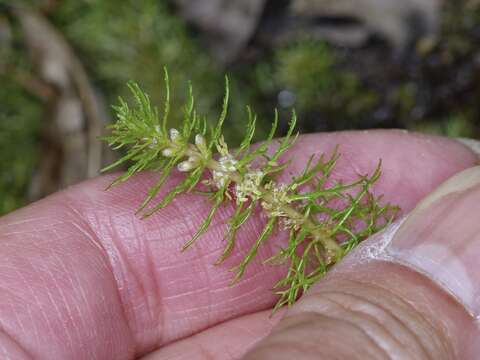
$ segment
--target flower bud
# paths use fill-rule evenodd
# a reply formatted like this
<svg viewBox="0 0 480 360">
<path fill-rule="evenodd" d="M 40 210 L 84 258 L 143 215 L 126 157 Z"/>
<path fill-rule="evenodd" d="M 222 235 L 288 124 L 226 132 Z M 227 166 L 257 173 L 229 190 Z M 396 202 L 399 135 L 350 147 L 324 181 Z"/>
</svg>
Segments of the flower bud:
<svg viewBox="0 0 480 360">
<path fill-rule="evenodd" d="M 188 161 L 192 163 L 194 166 L 198 166 L 200 164 L 200 160 L 201 160 L 199 156 L 195 155 L 191 155 L 190 157 L 189 155 Z"/>
<path fill-rule="evenodd" d="M 181 162 L 177 165 L 177 169 L 182 172 L 187 172 L 193 169 L 194 168 L 194 164 L 191 161 L 187 160 L 182 162 Z"/>
<path fill-rule="evenodd" d="M 166 148 L 162 150 L 162 155 L 165 157 L 172 157 L 174 156 L 174 152 L 172 148 Z"/>
<path fill-rule="evenodd" d="M 206 147 L 206 141 L 204 137 L 200 134 L 197 134 L 195 137 L 195 144 L 198 148 L 202 148 Z"/>
<path fill-rule="evenodd" d="M 174 128 L 172 128 L 169 130 L 169 134 L 171 141 L 176 142 L 180 137 L 181 136 L 178 130 Z"/>
</svg>

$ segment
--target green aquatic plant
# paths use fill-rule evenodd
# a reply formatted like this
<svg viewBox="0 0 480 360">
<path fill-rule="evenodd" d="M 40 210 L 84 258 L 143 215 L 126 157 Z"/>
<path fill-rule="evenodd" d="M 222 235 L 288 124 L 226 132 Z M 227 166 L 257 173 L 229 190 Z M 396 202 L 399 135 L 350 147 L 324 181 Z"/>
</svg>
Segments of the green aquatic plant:
<svg viewBox="0 0 480 360">
<path fill-rule="evenodd" d="M 355 181 L 348 183 L 332 180 L 331 175 L 340 156 L 338 148 L 330 155 L 311 156 L 303 171 L 286 182 L 280 182 L 280 175 L 291 162 L 284 157 L 298 136 L 295 132 L 296 114 L 292 113 L 287 134 L 281 139 L 274 139 L 278 123 L 278 114 L 276 110 L 270 133 L 265 141 L 256 146 L 251 146 L 257 119 L 252 110 L 247 107 L 246 133 L 242 142 L 235 151 L 229 148 L 222 134 L 222 126 L 227 116 L 229 97 L 228 79 L 221 113 L 215 125 L 211 126 L 207 119 L 196 111 L 192 87 L 189 85 L 188 100 L 184 107 L 184 118 L 181 128 L 169 128 L 170 98 L 168 74 L 165 70 L 166 95 L 163 115 L 153 107 L 147 95 L 133 81 L 128 85 L 133 95 L 133 107 L 122 99 L 116 108 L 117 121 L 109 126 L 111 133 L 103 138 L 115 150 L 125 149 L 125 155 L 103 170 L 107 171 L 126 162 L 130 164 L 127 170 L 113 182 L 112 186 L 128 180 L 137 173 L 146 170 L 158 171 L 158 178 L 136 211 L 143 218 L 151 216 L 168 205 L 178 194 L 194 192 L 208 197 L 212 206 L 203 223 L 189 241 L 183 247 L 184 251 L 206 232 L 220 206 L 227 202 L 235 203 L 235 209 L 228 221 L 229 226 L 225 236 L 225 249 L 216 262 L 220 264 L 234 251 L 237 232 L 255 211 L 260 208 L 266 216 L 263 228 L 241 262 L 234 269 L 234 282 L 240 279 L 262 245 L 268 241 L 276 230 L 286 231 L 289 239 L 267 263 L 288 265 L 288 270 L 284 278 L 273 286 L 280 298 L 275 308 L 292 303 L 361 241 L 381 229 L 393 220 L 398 209 L 390 204 L 380 205 L 382 199 L 372 193 L 371 188 L 381 175 L 381 162 L 371 175 L 359 175 Z M 184 174 L 184 178 L 157 202 L 156 197 L 172 170 Z"/>
</svg>

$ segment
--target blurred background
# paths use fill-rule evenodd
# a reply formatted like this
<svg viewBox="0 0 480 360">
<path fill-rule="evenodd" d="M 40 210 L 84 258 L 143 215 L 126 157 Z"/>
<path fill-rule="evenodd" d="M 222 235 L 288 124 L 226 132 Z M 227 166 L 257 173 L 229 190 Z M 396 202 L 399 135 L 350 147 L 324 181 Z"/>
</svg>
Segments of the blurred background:
<svg viewBox="0 0 480 360">
<path fill-rule="evenodd" d="M 445 135 L 478 138 L 480 131 L 480 0 L 122 0 L 0 0 L 0 215 L 54 191 L 98 174 L 100 167 L 116 157 L 96 139 L 113 116 L 111 108 L 119 96 L 128 96 L 125 85 L 128 80 L 137 81 L 158 105 L 164 104 L 163 67 L 167 65 L 171 74 L 173 91 L 172 122 L 181 116 L 188 80 L 192 80 L 199 110 L 215 121 L 222 100 L 225 74 L 230 76 L 232 104 L 226 127 L 228 140 L 237 144 L 244 126 L 245 106 L 249 103 L 258 115 L 260 122 L 258 138 L 263 136 L 272 119 L 274 107 L 281 113 L 281 131 L 285 130 L 291 108 L 295 108 L 299 116 L 299 131 L 304 132 L 375 128 L 401 128 Z"/>
</svg>

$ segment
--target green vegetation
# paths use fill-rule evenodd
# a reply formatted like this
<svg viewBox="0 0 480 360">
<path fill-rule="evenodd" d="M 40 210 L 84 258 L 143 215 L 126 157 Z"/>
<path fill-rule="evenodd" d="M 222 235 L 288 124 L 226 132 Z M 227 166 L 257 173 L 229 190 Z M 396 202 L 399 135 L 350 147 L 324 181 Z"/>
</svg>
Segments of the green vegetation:
<svg viewBox="0 0 480 360">
<path fill-rule="evenodd" d="M 6 213 L 25 204 L 25 196 L 38 154 L 38 134 L 40 130 L 41 119 L 38 115 L 41 107 L 39 102 L 24 93 L 22 89 L 10 82 L 3 82 L 0 88 L 0 98 L 2 102 L 0 109 L 0 214 Z"/>
<path fill-rule="evenodd" d="M 362 116 L 365 112 L 370 111 L 377 105 L 378 95 L 373 91 L 363 86 L 357 75 L 350 71 L 345 70 L 339 67 L 341 60 L 327 44 L 322 42 L 305 39 L 278 49 L 274 53 L 274 65 L 273 78 L 277 83 L 277 88 L 289 89 L 296 96 L 295 107 L 301 108 L 301 113 L 320 112 L 326 120 L 330 123 L 328 127 L 339 129 L 359 126 Z M 303 124 L 307 129 L 309 124 Z"/>
<path fill-rule="evenodd" d="M 415 130 L 417 131 L 440 135 L 446 135 L 452 137 L 471 137 L 471 134 L 475 132 L 475 128 L 471 120 L 473 116 L 462 113 L 458 113 L 447 117 L 438 121 L 425 121 L 415 126 Z"/>
<path fill-rule="evenodd" d="M 66 1 L 54 15 L 54 21 L 78 50 L 92 74 L 113 101 L 124 89 L 124 84 L 134 78 L 152 97 L 152 101 L 159 101 L 162 91 L 163 66 L 168 66 L 175 75 L 174 82 L 178 91 L 174 101 L 181 105 L 185 100 L 186 88 L 189 79 L 199 84 L 198 92 L 209 94 L 221 90 L 216 87 L 223 75 L 214 71 L 212 61 L 191 38 L 183 23 L 172 15 L 161 1 L 151 0 L 141 1 L 128 0 L 123 2 L 111 1 L 101 1 L 94 4 L 89 1 Z M 217 99 L 208 95 L 197 105 L 206 113 L 213 108 Z M 174 118 L 179 117 L 181 113 L 174 113 Z M 171 108 L 181 108 L 174 103 Z"/>
<path fill-rule="evenodd" d="M 248 266 L 257 255 L 259 248 L 269 240 L 271 234 L 278 228 L 288 232 L 288 242 L 268 262 L 275 264 L 287 264 L 289 268 L 288 274 L 273 287 L 280 298 L 275 309 L 285 305 L 291 305 L 335 264 L 360 242 L 390 223 L 399 209 L 388 204 L 380 205 L 382 197 L 373 194 L 370 189 L 380 176 L 380 163 L 372 174 L 359 176 L 358 180 L 348 183 L 328 179 L 339 157 L 336 151 L 331 155 L 311 156 L 303 171 L 288 182 L 280 182 L 279 177 L 290 162 L 282 157 L 295 141 L 296 114 L 292 113 L 286 136 L 278 141 L 274 140 L 278 123 L 278 115 L 276 111 L 270 134 L 258 147 L 250 148 L 258 117 L 248 108 L 245 134 L 237 151 L 230 150 L 222 134 L 223 125 L 228 114 L 229 98 L 228 80 L 222 108 L 218 121 L 212 127 L 196 108 L 192 88 L 189 89 L 183 120 L 178 129 L 171 127 L 168 121 L 171 109 L 168 75 L 165 71 L 166 90 L 164 110 L 161 116 L 148 97 L 135 83 L 128 84 L 135 100 L 132 106 L 122 99 L 116 108 L 117 121 L 108 127 L 112 133 L 103 139 L 115 150 L 125 149 L 126 155 L 103 170 L 109 170 L 125 163 L 129 164 L 128 170 L 113 182 L 112 186 L 130 179 L 135 174 L 147 169 L 159 172 L 157 183 L 151 188 L 137 211 L 144 218 L 169 205 L 180 193 L 196 193 L 207 197 L 213 205 L 204 222 L 190 240 L 183 246 L 184 251 L 206 232 L 220 206 L 225 203 L 234 203 L 236 208 L 228 222 L 229 228 L 225 236 L 227 241 L 224 251 L 216 263 L 220 263 L 228 257 L 235 248 L 236 233 L 257 209 L 262 209 L 267 219 L 255 242 L 235 269 L 234 281 L 240 279 Z M 166 179 L 174 168 L 185 175 L 175 187 L 168 191 L 158 203 L 152 205 Z"/>
<path fill-rule="evenodd" d="M 270 123 L 265 121 L 273 108 L 278 107 L 281 120 L 294 106 L 298 113 L 298 128 L 300 132 L 375 127 L 399 127 L 447 135 L 478 136 L 480 131 L 476 121 L 480 115 L 477 48 L 480 7 L 475 1 L 462 1 L 446 5 L 438 42 L 428 47 L 419 47 L 406 64 L 389 63 L 389 56 L 363 56 L 370 51 L 380 51 L 376 48 L 355 50 L 338 49 L 334 46 L 305 37 L 264 51 L 246 61 L 241 60 L 223 69 L 203 47 L 195 32 L 176 16 L 167 2 L 148 0 L 140 2 L 132 0 L 120 1 L 64 0 L 56 3 L 46 16 L 65 37 L 86 69 L 91 81 L 108 103 L 114 103 L 119 95 L 126 96 L 124 84 L 132 79 L 139 83 L 157 104 L 163 101 L 163 67 L 167 66 L 172 72 L 173 93 L 170 118 L 173 128 L 183 121 L 183 105 L 188 99 L 188 79 L 193 81 L 198 98 L 197 109 L 209 119 L 215 119 L 221 100 L 221 81 L 225 73 L 229 73 L 232 96 L 236 99 L 224 124 L 225 139 L 233 146 L 240 144 L 245 104 L 251 104 L 258 112 L 257 130 L 254 141 L 265 137 Z M 0 118 L 0 140 L 0 148 L 9 150 L 0 152 L 0 214 L 25 204 L 28 185 L 35 167 L 42 125 L 47 123 L 48 106 L 21 87 L 17 74 L 35 72 L 20 29 L 14 17 L 0 13 Z M 16 2 L 39 9 L 50 1 L 24 1 Z M 12 30 L 11 39 L 6 39 L 1 29 L 7 18 Z M 279 133 L 284 134 L 288 128 L 287 121 L 279 121 Z M 0 12 L 7 5 L 13 3 L 8 0 L 0 0 Z M 12 151 L 11 142 L 23 145 Z M 363 63 L 356 60 L 365 58 L 371 59 Z M 19 169 L 12 175 L 14 167 Z"/>
</svg>

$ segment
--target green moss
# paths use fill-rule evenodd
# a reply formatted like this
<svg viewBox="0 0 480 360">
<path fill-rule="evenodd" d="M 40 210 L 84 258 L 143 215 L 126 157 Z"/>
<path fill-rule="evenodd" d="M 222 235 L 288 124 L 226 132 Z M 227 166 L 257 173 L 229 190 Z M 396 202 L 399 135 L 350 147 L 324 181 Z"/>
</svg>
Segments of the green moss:
<svg viewBox="0 0 480 360">
<path fill-rule="evenodd" d="M 471 118 L 468 114 L 464 113 L 456 113 L 439 120 L 422 122 L 413 127 L 413 130 L 431 134 L 447 136 L 454 137 L 471 137 L 472 133 L 475 133 L 475 127 Z"/>
<path fill-rule="evenodd" d="M 53 18 L 59 27 L 79 52 L 90 73 L 102 87 L 110 102 L 114 102 L 119 95 L 125 95 L 125 83 L 134 78 L 151 97 L 154 104 L 163 104 L 163 67 L 167 66 L 172 74 L 172 87 L 176 89 L 172 97 L 172 121 L 174 125 L 183 117 L 182 106 L 187 98 L 189 81 L 197 84 L 195 92 L 202 95 L 196 107 L 211 120 L 217 117 L 216 109 L 221 101 L 220 95 L 223 89 L 217 85 L 222 83 L 223 73 L 218 71 L 219 67 L 188 31 L 185 24 L 179 18 L 175 17 L 163 2 L 156 0 L 147 0 L 140 2 L 134 0 L 118 1 L 107 0 L 99 2 L 81 1 L 65 1 Z M 236 104 L 232 111 L 232 115 L 226 125 L 229 130 L 226 135 L 236 142 L 238 133 L 237 120 L 244 115 L 243 107 Z M 235 79 L 232 79 L 232 90 L 240 99 L 239 103 L 245 103 L 248 92 L 236 91 L 237 85 Z"/>
<path fill-rule="evenodd" d="M 392 91 L 392 102 L 395 108 L 396 114 L 398 114 L 398 117 L 407 118 L 411 117 L 411 113 L 417 102 L 416 98 L 418 91 L 416 84 L 413 82 L 407 82 L 399 85 Z"/>
<path fill-rule="evenodd" d="M 182 20 L 163 1 L 65 0 L 58 3 L 48 16 L 67 39 L 86 68 L 92 82 L 106 98 L 105 103 L 115 103 L 118 95 L 125 96 L 125 81 L 135 80 L 149 93 L 154 104 L 163 105 L 163 66 L 167 65 L 172 75 L 172 127 L 183 118 L 182 106 L 187 98 L 188 79 L 194 82 L 198 101 L 197 109 L 213 120 L 218 117 L 224 71 L 230 75 L 231 96 L 235 99 L 224 127 L 228 142 L 234 146 L 238 144 L 245 118 L 244 106 L 249 103 L 259 112 L 256 139 L 264 138 L 271 120 L 271 108 L 280 107 L 279 134 L 287 128 L 286 120 L 291 106 L 295 107 L 299 115 L 299 131 L 335 130 L 381 126 L 396 126 L 448 135 L 474 136 L 480 132 L 475 122 L 479 115 L 478 99 L 480 92 L 475 73 L 476 42 L 480 20 L 480 5 L 463 6 L 467 1 L 445 5 L 439 41 L 401 69 L 396 63 L 392 72 L 386 66 L 372 72 L 368 66 L 376 62 L 368 60 L 357 63 L 351 59 L 379 49 L 350 50 L 348 58 L 339 50 L 323 42 L 305 39 L 282 45 L 252 60 L 240 61 L 225 70 L 214 61 Z M 23 193 L 34 166 L 40 119 L 44 110 L 40 104 L 16 85 L 10 73 L 1 79 L 3 87 L 0 91 L 0 149 L 8 148 L 15 144 L 21 144 L 22 150 L 0 154 L 1 173 L 0 196 L 4 209 L 12 209 L 25 201 Z M 13 53 L 7 56 L 0 47 L 0 63 L 11 56 L 11 62 L 23 71 L 31 71 L 29 57 L 24 53 L 20 29 L 14 24 Z M 32 7 L 40 7 L 46 0 L 17 0 Z M 280 102 L 283 89 L 290 99 Z M 12 4 L 11 0 L 0 0 L 0 4 Z M 377 110 L 384 118 L 376 118 Z M 445 119 L 443 114 L 453 114 Z"/>
<path fill-rule="evenodd" d="M 285 89 L 292 92 L 296 98 L 293 104 L 301 114 L 312 112 L 325 114 L 330 123 L 335 123 L 335 128 L 342 128 L 356 126 L 364 113 L 371 110 L 378 102 L 378 97 L 374 92 L 367 89 L 357 75 L 341 67 L 342 60 L 336 54 L 326 43 L 307 39 L 299 41 L 276 50 L 273 57 L 273 66 L 270 71 L 270 90 L 275 87 L 278 91 Z M 262 84 L 268 81 L 264 73 L 263 76 L 257 78 L 257 83 Z M 268 68 L 264 64 L 262 69 Z"/>
<path fill-rule="evenodd" d="M 21 44 L 21 35 L 14 26 L 11 33 L 11 37 L 2 39 L 7 41 L 0 42 L 0 66 L 10 69 L 4 73 L 0 73 L 0 197 L 0 215 L 4 214 L 26 204 L 28 188 L 37 160 L 42 108 L 40 101 L 29 94 L 16 82 L 15 77 L 18 73 L 31 71 L 31 65 Z M 0 17 L 0 21 L 7 27 L 8 22 L 5 17 Z M 7 67 L 15 63 L 15 72 Z"/>
<path fill-rule="evenodd" d="M 2 85 L 0 89 L 0 208 L 0 214 L 6 213 L 25 204 L 28 187 L 37 160 L 38 136 L 40 125 L 40 119 L 38 115 L 41 110 L 40 104 L 34 99 L 25 94 L 23 90 L 9 80 L 0 77 Z"/>
<path fill-rule="evenodd" d="M 320 97 L 327 95 L 328 99 L 334 96 L 333 91 L 339 84 L 344 85 L 344 79 L 338 79 L 341 77 L 339 73 L 335 72 L 335 60 L 333 54 L 329 50 L 326 44 L 310 41 L 306 42 L 300 42 L 294 45 L 278 50 L 276 54 L 277 68 L 276 75 L 279 83 L 296 92 L 298 100 L 297 102 L 300 107 L 314 107 L 320 100 L 325 102 L 328 100 Z M 352 82 L 347 80 L 347 87 L 351 87 Z"/>
<path fill-rule="evenodd" d="M 126 82 L 131 79 L 138 81 L 151 95 L 153 104 L 163 105 L 163 68 L 166 64 L 174 75 L 171 81 L 176 91 L 172 96 L 172 124 L 183 118 L 183 105 L 188 95 L 188 79 L 197 83 L 196 92 L 202 94 L 196 107 L 214 121 L 217 117 L 216 107 L 221 101 L 223 75 L 208 55 L 193 38 L 182 21 L 172 15 L 164 3 L 156 0 L 137 1 L 129 0 L 120 2 L 112 0 L 99 1 L 75 0 L 65 0 L 49 15 L 50 19 L 72 46 L 87 70 L 91 80 L 106 97 L 106 102 L 113 103 L 119 95 L 124 95 Z M 0 91 L 1 106 L 0 113 L 0 149 L 13 148 L 11 152 L 1 151 L 0 156 L 1 171 L 0 184 L 1 214 L 24 204 L 26 187 L 35 164 L 39 123 L 44 110 L 38 102 L 17 86 L 11 74 L 5 74 Z M 24 50 L 22 34 L 17 24 L 12 24 L 14 34 L 13 47 L 2 50 L 0 61 L 6 61 L 27 72 L 32 72 L 29 56 Z M 232 109 L 232 115 L 226 122 L 226 136 L 233 143 L 239 142 L 240 121 L 235 121 L 244 114 L 244 105 L 249 92 L 240 91 L 236 81 L 231 79 L 232 91 L 239 100 Z M 41 7 L 41 2 L 31 1 L 21 1 L 25 6 Z M 0 4 L 9 4 L 4 0 L 0 0 Z"/>
<path fill-rule="evenodd" d="M 480 4 L 477 2 L 465 0 L 455 2 L 447 3 L 444 9 L 444 15 L 442 21 L 442 32 L 441 41 L 437 46 L 442 49 L 445 60 L 453 61 L 458 58 L 467 56 L 477 49 L 476 43 L 472 41 L 471 37 L 472 33 L 477 32 L 478 25 L 480 24 Z"/>
</svg>

